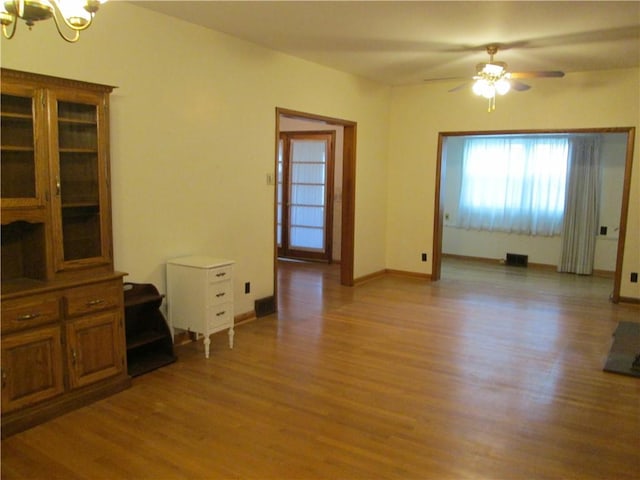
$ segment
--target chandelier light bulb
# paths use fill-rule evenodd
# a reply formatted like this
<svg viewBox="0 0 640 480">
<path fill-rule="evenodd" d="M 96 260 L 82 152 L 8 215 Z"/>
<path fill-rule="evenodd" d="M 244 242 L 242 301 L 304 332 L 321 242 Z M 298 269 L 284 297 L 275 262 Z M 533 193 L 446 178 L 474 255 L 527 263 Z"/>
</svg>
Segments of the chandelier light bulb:
<svg viewBox="0 0 640 480">
<path fill-rule="evenodd" d="M 87 24 L 91 20 L 92 14 L 85 9 L 86 2 L 81 0 L 58 0 L 59 9 L 64 18 L 72 25 L 76 27 L 81 27 Z"/>
</svg>

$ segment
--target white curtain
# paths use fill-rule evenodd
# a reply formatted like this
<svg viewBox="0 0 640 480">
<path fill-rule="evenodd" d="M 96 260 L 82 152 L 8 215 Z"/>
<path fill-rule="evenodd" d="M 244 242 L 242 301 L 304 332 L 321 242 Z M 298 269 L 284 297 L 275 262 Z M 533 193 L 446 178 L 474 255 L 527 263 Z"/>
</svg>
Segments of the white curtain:
<svg viewBox="0 0 640 480">
<path fill-rule="evenodd" d="M 600 186 L 600 137 L 596 135 L 580 135 L 571 137 L 564 219 L 562 233 L 562 251 L 558 271 L 587 275 L 592 274 L 593 268 L 598 221 Z"/>
<path fill-rule="evenodd" d="M 466 139 L 464 146 L 462 182 L 458 208 L 457 227 L 493 231 L 502 231 L 534 235 L 560 235 L 564 208 L 568 146 L 568 138 L 564 135 L 510 136 L 480 136 Z"/>
</svg>

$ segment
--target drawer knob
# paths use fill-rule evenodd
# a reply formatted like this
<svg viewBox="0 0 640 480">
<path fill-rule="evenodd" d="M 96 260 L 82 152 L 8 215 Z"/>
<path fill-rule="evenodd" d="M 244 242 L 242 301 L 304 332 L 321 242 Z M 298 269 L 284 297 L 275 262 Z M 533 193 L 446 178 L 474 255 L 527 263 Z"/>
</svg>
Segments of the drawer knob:
<svg viewBox="0 0 640 480">
<path fill-rule="evenodd" d="M 216 312 L 216 316 L 221 316 L 225 314 L 226 312 L 227 311 L 222 311 L 217 313 Z"/>
<path fill-rule="evenodd" d="M 105 300 L 103 299 L 96 299 L 88 301 L 86 305 L 90 307 L 90 306 L 94 306 L 99 305 L 105 302 Z"/>
<path fill-rule="evenodd" d="M 215 296 L 219 298 L 222 297 L 226 294 L 223 292 L 221 293 L 215 294 L 217 295 Z"/>
<path fill-rule="evenodd" d="M 32 320 L 42 315 L 39 313 L 27 313 L 29 314 L 24 314 L 17 317 L 17 320 L 21 321 Z"/>
<path fill-rule="evenodd" d="M 226 272 L 220 272 L 216 274 L 216 277 L 222 277 L 226 275 Z"/>
</svg>

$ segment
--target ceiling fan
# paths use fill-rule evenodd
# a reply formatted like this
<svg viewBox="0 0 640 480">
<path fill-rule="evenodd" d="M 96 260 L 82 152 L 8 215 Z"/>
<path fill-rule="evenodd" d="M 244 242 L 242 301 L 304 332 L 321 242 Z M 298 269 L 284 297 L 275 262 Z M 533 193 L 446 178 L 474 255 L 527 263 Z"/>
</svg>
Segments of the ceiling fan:
<svg viewBox="0 0 640 480">
<path fill-rule="evenodd" d="M 495 110 L 495 104 L 496 94 L 504 95 L 511 89 L 518 91 L 525 91 L 532 87 L 518 80 L 529 78 L 560 78 L 564 76 L 564 72 L 558 71 L 508 72 L 506 62 L 494 61 L 494 55 L 498 53 L 499 46 L 495 44 L 486 46 L 486 51 L 490 58 L 488 63 L 479 63 L 476 67 L 476 74 L 473 78 L 473 92 L 477 95 L 485 97 L 489 100 L 488 112 Z M 470 82 L 466 82 L 448 91 L 453 92 L 459 90 L 466 86 Z"/>
</svg>

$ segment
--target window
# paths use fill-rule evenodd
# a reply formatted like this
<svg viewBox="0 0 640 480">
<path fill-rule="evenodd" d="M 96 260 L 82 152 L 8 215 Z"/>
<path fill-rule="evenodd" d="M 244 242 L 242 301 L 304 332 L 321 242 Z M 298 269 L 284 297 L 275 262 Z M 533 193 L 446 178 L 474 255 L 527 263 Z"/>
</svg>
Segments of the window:
<svg viewBox="0 0 640 480">
<path fill-rule="evenodd" d="M 510 136 L 478 136 L 465 139 L 464 147 L 461 190 L 458 209 L 458 226 L 465 228 L 539 235 L 557 235 L 561 232 L 564 207 L 569 142 L 565 135 Z"/>
</svg>

